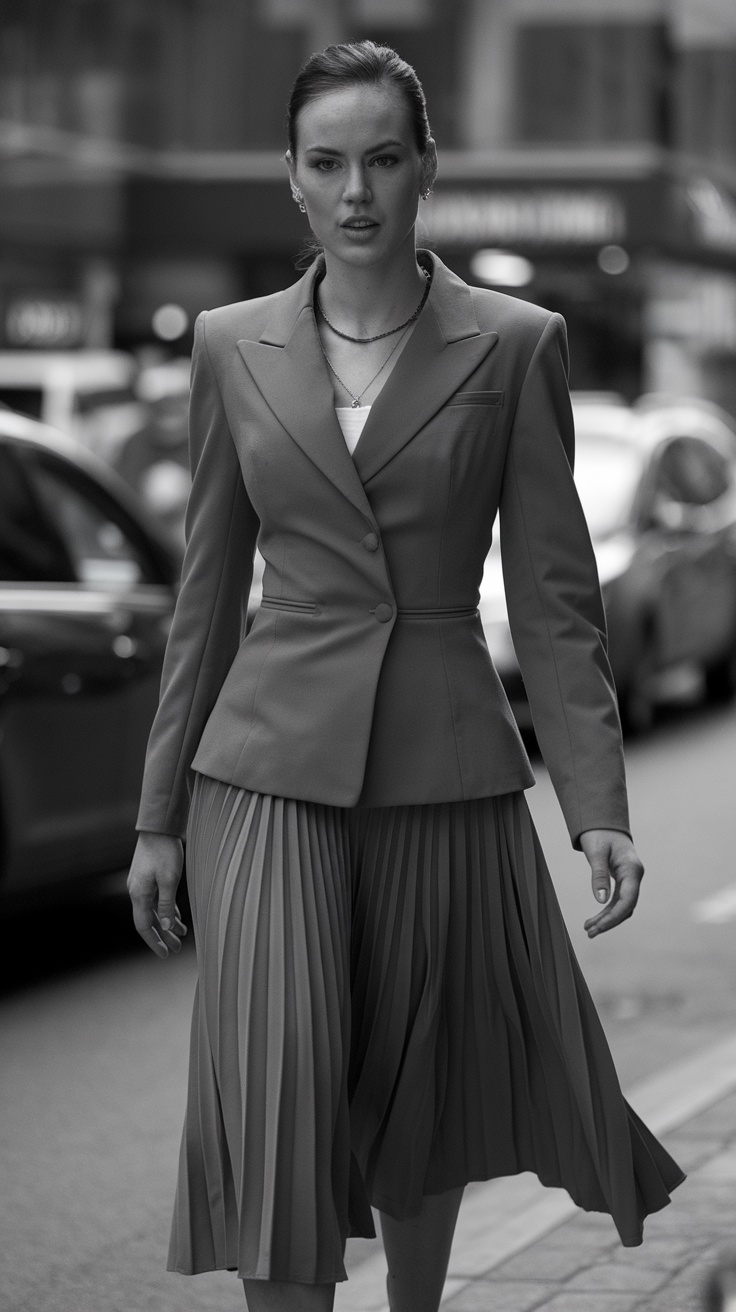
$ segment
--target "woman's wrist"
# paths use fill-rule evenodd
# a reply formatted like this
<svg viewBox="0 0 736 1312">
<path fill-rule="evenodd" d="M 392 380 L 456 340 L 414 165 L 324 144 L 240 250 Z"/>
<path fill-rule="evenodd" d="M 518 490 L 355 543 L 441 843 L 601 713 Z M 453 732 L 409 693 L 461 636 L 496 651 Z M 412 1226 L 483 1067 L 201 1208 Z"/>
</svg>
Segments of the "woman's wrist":
<svg viewBox="0 0 736 1312">
<path fill-rule="evenodd" d="M 174 835 L 158 831 L 140 830 L 138 833 L 138 841 L 142 846 L 153 849 L 165 847 L 172 844 L 181 845 L 182 841 L 178 835 Z"/>
</svg>

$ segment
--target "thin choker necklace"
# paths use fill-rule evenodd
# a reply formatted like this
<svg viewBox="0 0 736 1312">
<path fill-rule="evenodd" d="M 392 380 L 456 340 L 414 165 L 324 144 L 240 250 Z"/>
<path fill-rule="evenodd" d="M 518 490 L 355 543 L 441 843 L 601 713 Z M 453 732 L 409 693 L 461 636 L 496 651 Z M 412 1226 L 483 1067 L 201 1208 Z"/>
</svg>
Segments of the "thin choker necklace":
<svg viewBox="0 0 736 1312">
<path fill-rule="evenodd" d="M 429 271 L 421 268 L 426 280 L 426 286 L 420 302 L 413 314 L 399 326 L 373 336 L 365 337 L 353 337 L 336 328 L 327 317 L 315 291 L 315 305 L 321 317 L 334 334 L 345 340 L 358 344 L 370 344 L 403 331 L 418 318 L 427 300 L 431 286 L 431 275 Z"/>
</svg>

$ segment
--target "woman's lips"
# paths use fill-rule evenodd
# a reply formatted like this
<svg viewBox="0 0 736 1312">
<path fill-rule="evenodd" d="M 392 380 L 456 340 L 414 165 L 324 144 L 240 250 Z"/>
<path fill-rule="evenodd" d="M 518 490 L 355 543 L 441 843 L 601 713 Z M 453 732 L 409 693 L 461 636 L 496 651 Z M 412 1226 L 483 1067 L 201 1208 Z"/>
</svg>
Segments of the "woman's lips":
<svg viewBox="0 0 736 1312">
<path fill-rule="evenodd" d="M 379 225 L 376 221 L 367 219 L 353 219 L 341 225 L 341 229 L 352 236 L 360 237 L 364 237 L 373 233 L 378 229 Z"/>
</svg>

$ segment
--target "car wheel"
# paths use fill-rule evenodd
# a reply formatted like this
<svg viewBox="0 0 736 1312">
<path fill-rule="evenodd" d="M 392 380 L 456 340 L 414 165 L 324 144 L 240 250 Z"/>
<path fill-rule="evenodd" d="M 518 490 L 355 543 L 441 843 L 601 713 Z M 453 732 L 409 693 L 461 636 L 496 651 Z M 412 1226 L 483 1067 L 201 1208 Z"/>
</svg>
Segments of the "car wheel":
<svg viewBox="0 0 736 1312">
<path fill-rule="evenodd" d="M 732 700 L 736 692 L 736 652 L 731 652 L 721 660 L 705 668 L 705 688 L 707 701 L 712 704 L 724 704 Z"/>
</svg>

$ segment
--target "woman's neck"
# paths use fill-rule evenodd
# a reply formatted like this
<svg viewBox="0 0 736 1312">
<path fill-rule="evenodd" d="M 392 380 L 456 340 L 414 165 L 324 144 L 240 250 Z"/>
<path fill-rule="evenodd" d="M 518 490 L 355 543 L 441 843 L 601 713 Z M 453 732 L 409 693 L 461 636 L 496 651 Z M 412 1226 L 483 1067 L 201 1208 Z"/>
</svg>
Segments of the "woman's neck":
<svg viewBox="0 0 736 1312">
<path fill-rule="evenodd" d="M 371 268 L 356 268 L 330 258 L 329 253 L 325 253 L 325 274 L 317 289 L 319 303 L 329 320 L 344 332 L 356 337 L 371 336 L 394 326 L 410 316 L 416 308 L 426 288 L 425 277 L 417 262 L 413 244 L 411 251 L 391 263 L 391 267 L 383 265 Z"/>
</svg>

